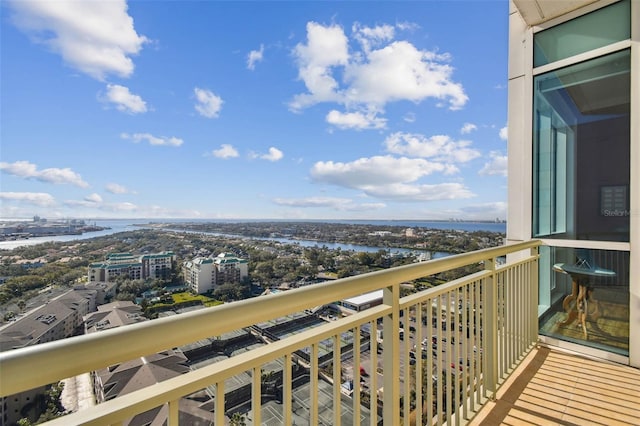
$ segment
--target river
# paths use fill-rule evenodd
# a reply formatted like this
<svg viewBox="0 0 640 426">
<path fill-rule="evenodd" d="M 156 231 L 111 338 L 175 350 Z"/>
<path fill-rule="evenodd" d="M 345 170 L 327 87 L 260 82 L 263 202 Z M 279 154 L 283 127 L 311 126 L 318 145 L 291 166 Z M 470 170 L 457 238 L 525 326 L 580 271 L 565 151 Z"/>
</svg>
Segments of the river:
<svg viewBox="0 0 640 426">
<path fill-rule="evenodd" d="M 205 222 L 256 222 L 256 220 L 200 220 L 186 219 L 182 220 L 174 219 L 155 220 L 145 219 L 123 219 L 119 220 L 86 220 L 88 224 L 109 228 L 101 231 L 90 232 L 79 235 L 69 235 L 36 237 L 24 240 L 6 241 L 0 242 L 0 249 L 10 250 L 17 247 L 34 245 L 46 242 L 62 242 L 94 238 L 138 229 L 152 223 Z M 367 225 L 394 226 L 459 230 L 471 232 L 475 231 L 506 232 L 506 224 L 489 222 L 450 222 L 428 221 L 403 221 L 387 220 L 368 221 L 360 220 L 356 221 L 324 220 L 305 220 L 304 222 L 359 224 Z M 387 250 L 393 253 L 416 252 L 422 252 L 431 253 L 431 258 L 445 257 L 449 253 L 394 248 L 390 249 L 377 247 L 349 244 L 323 242 L 282 238 L 259 238 L 259 239 L 291 244 L 298 244 L 305 247 L 324 246 L 330 249 L 336 249 L 369 252 L 376 252 L 380 250 Z M 193 231 L 202 234 L 225 236 L 224 234 Z M 272 222 L 278 221 L 287 222 L 295 222 L 295 220 L 273 220 Z M 226 235 L 232 237 L 248 238 L 242 236 Z"/>
</svg>

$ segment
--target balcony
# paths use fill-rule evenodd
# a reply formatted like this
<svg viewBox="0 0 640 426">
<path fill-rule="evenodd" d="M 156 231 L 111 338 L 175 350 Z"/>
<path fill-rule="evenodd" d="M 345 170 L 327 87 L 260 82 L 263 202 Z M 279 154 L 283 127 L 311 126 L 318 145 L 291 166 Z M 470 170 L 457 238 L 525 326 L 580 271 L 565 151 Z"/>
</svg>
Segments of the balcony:
<svg viewBox="0 0 640 426">
<path fill-rule="evenodd" d="M 4 397 L 71 377 L 119 365 L 124 362 L 203 341 L 218 343 L 222 336 L 241 331 L 263 342 L 248 350 L 238 350 L 212 362 L 189 364 L 189 371 L 49 422 L 53 425 L 130 424 L 130 419 L 145 413 L 162 411 L 169 425 L 191 424 L 184 411 L 191 395 L 210 397 L 211 423 L 218 425 L 229 424 L 235 412 L 248 424 L 388 424 L 465 424 L 508 415 L 498 410 L 505 407 L 503 392 L 517 382 L 521 388 L 529 382 L 531 368 L 523 370 L 542 349 L 537 348 L 538 241 L 530 241 L 384 270 L 100 332 L 6 352 L 0 354 L 0 396 Z M 334 302 L 381 290 L 383 303 L 344 317 L 319 319 L 317 308 Z M 479 271 L 426 290 L 401 297 L 402 284 L 459 268 L 480 266 Z M 638 421 L 640 401 L 636 398 L 629 401 Z M 545 410 L 545 420 L 564 421 Z M 562 370 L 578 374 L 580 368 L 558 367 Z M 592 392 L 604 392 L 604 386 L 591 387 Z"/>
</svg>

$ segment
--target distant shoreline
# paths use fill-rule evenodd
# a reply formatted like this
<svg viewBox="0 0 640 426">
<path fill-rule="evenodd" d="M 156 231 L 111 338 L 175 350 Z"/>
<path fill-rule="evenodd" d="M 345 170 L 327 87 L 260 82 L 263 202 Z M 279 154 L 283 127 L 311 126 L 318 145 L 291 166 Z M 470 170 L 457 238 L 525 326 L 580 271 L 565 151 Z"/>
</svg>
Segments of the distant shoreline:
<svg viewBox="0 0 640 426">
<path fill-rule="evenodd" d="M 152 224 L 167 223 L 221 223 L 282 222 L 299 223 L 305 222 L 343 224 L 367 224 L 377 226 L 400 226 L 408 228 L 427 228 L 466 231 L 470 232 L 479 231 L 499 232 L 506 235 L 506 223 L 486 221 L 465 222 L 435 221 L 380 220 L 343 220 L 279 219 L 275 220 L 221 219 L 171 219 L 167 220 L 157 219 L 114 219 L 110 220 L 98 219 L 90 219 L 91 224 L 109 229 L 101 231 L 91 232 L 80 235 L 67 235 L 36 237 L 24 240 L 10 241 L 0 241 L 0 250 L 11 250 L 17 247 L 52 242 L 88 239 L 132 230 Z"/>
<path fill-rule="evenodd" d="M 143 218 L 80 218 L 69 218 L 62 219 L 57 218 L 51 219 L 47 219 L 53 222 L 63 220 L 82 220 L 88 222 L 121 221 L 140 222 L 183 222 L 187 221 L 196 222 L 321 222 L 333 223 L 368 222 L 418 222 L 427 223 L 431 222 L 444 223 L 501 223 L 506 224 L 506 220 L 472 219 L 422 219 L 418 218 L 410 219 L 349 219 L 344 218 L 340 219 L 302 218 Z M 13 222 L 25 222 L 32 221 L 32 218 L 0 218 L 0 223 Z"/>
</svg>

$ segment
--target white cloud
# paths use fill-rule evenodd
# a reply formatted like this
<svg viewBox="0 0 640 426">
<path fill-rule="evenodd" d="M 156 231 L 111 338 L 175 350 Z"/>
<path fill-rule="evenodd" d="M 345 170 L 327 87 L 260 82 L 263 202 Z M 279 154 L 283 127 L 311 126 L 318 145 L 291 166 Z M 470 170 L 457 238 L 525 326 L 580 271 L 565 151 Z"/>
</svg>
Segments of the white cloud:
<svg viewBox="0 0 640 426">
<path fill-rule="evenodd" d="M 203 116 L 207 118 L 217 118 L 222 107 L 223 102 L 222 98 L 216 95 L 212 92 L 206 89 L 202 89 L 195 87 L 194 91 L 197 101 L 195 108 L 198 113 Z"/>
<path fill-rule="evenodd" d="M 247 57 L 247 68 L 251 70 L 255 70 L 255 65 L 257 62 L 261 62 L 263 60 L 264 50 L 264 46 L 262 43 L 259 50 L 251 50 Z"/>
<path fill-rule="evenodd" d="M 83 199 L 86 201 L 93 203 L 102 203 L 103 201 L 102 197 L 98 194 L 97 193 L 93 193 L 88 195 Z"/>
<path fill-rule="evenodd" d="M 6 173 L 12 175 L 28 179 L 34 179 L 42 182 L 58 184 L 71 184 L 83 188 L 89 187 L 88 183 L 84 181 L 80 175 L 69 168 L 50 168 L 38 170 L 36 165 L 27 161 L 17 161 L 13 163 L 0 162 L 0 169 Z"/>
<path fill-rule="evenodd" d="M 421 184 L 416 182 L 420 179 L 437 172 L 447 173 L 450 166 L 418 158 L 397 158 L 390 156 L 376 156 L 369 158 L 362 158 L 349 163 L 331 162 L 317 162 L 310 171 L 311 177 L 314 181 L 362 191 L 367 195 L 387 199 L 392 199 L 404 201 L 424 201 L 446 199 L 466 198 L 474 195 L 460 183 Z"/>
<path fill-rule="evenodd" d="M 127 212 L 134 211 L 138 209 L 138 206 L 132 203 L 128 202 L 122 202 L 120 203 L 114 203 L 104 204 L 102 207 L 103 210 L 118 212 L 126 211 Z"/>
<path fill-rule="evenodd" d="M 494 175 L 507 176 L 508 160 L 507 156 L 498 151 L 491 151 L 490 154 L 490 161 L 485 163 L 484 167 L 479 171 L 479 175 Z"/>
<path fill-rule="evenodd" d="M 418 50 L 414 45 L 405 41 L 396 41 L 381 49 L 371 51 L 364 62 L 351 64 L 345 71 L 345 81 L 349 82 L 347 101 L 377 105 L 381 107 L 390 102 L 404 100 L 419 102 L 428 98 L 434 98 L 443 101 L 448 100 L 451 110 L 459 109 L 463 107 L 468 99 L 461 85 L 451 81 L 452 67 L 447 64 L 448 59 L 447 55 L 438 55 L 432 52 Z"/>
<path fill-rule="evenodd" d="M 383 203 L 354 203 L 353 200 L 345 198 L 329 197 L 309 197 L 305 198 L 277 198 L 272 201 L 276 204 L 283 206 L 302 208 L 329 208 L 340 211 L 367 211 L 380 209 L 387 206 Z"/>
<path fill-rule="evenodd" d="M 419 24 L 406 21 L 402 22 L 398 22 L 396 23 L 396 27 L 400 30 L 405 31 L 409 31 L 411 32 L 416 30 L 420 28 Z"/>
<path fill-rule="evenodd" d="M 299 110 L 319 102 L 328 101 L 336 101 L 341 98 L 337 93 L 338 83 L 331 74 L 331 68 L 340 65 L 344 66 L 348 64 L 349 57 L 348 50 L 348 40 L 341 27 L 334 25 L 326 27 L 314 22 L 308 22 L 307 27 L 307 44 L 297 44 L 293 53 L 298 65 L 298 76 L 305 84 L 309 93 L 296 95 L 290 105 L 293 110 Z"/>
<path fill-rule="evenodd" d="M 388 136 L 384 142 L 388 152 L 401 155 L 407 155 L 413 157 L 431 158 L 436 161 L 455 162 L 460 163 L 469 161 L 480 156 L 480 152 L 470 147 L 472 142 L 463 140 L 457 141 L 446 135 L 435 135 L 428 138 L 419 134 L 397 132 Z"/>
<path fill-rule="evenodd" d="M 298 66 L 298 77 L 304 83 L 308 92 L 296 94 L 288 105 L 295 112 L 319 103 L 330 102 L 345 106 L 345 115 L 360 111 L 374 115 L 382 113 L 387 103 L 399 101 L 409 101 L 417 103 L 429 98 L 437 99 L 439 105 L 447 104 L 451 110 L 461 109 L 468 100 L 462 85 L 453 81 L 449 55 L 419 49 L 407 41 L 393 41 L 396 26 L 384 25 L 369 28 L 356 23 L 353 27 L 353 37 L 361 46 L 361 50 L 349 51 L 349 40 L 339 25 L 324 26 L 311 21 L 307 25 L 307 43 L 299 43 L 292 52 Z"/>
<path fill-rule="evenodd" d="M 284 156 L 282 151 L 274 147 L 270 147 L 268 153 L 261 155 L 260 154 L 260 158 L 265 160 L 274 162 L 278 161 L 284 157 L 282 156 Z"/>
<path fill-rule="evenodd" d="M 344 113 L 335 110 L 331 110 L 326 117 L 327 122 L 341 129 L 354 129 L 358 130 L 369 129 L 382 129 L 386 127 L 386 119 L 378 117 L 373 113 L 369 113 L 365 114 L 360 112 Z"/>
<path fill-rule="evenodd" d="M 477 126 L 475 124 L 469 123 L 464 123 L 464 124 L 460 131 L 462 135 L 463 134 L 467 134 L 472 132 L 473 131 L 477 130 Z"/>
<path fill-rule="evenodd" d="M 122 139 L 132 140 L 135 144 L 146 140 L 150 145 L 159 146 L 173 146 L 177 147 L 181 146 L 184 142 L 182 139 L 174 137 L 157 137 L 152 135 L 148 133 L 137 133 L 133 134 L 123 133 L 120 135 Z"/>
<path fill-rule="evenodd" d="M 212 155 L 218 158 L 226 159 L 230 158 L 234 158 L 239 156 L 238 152 L 232 145 L 228 144 L 222 144 L 219 149 L 215 150 L 212 151 Z"/>
<path fill-rule="evenodd" d="M 47 1 L 13 0 L 9 2 L 14 13 L 12 19 L 16 26 L 31 36 L 34 41 L 45 45 L 53 51 L 61 55 L 64 61 L 72 67 L 99 80 L 103 80 L 107 75 L 112 74 L 122 77 L 129 77 L 134 71 L 132 56 L 138 54 L 148 39 L 136 33 L 132 17 L 127 14 L 127 3 L 123 0 L 101 1 Z"/>
<path fill-rule="evenodd" d="M 461 183 L 448 183 L 412 185 L 400 183 L 370 187 L 365 191 L 368 195 L 385 199 L 409 202 L 417 202 L 432 201 L 449 200 L 470 198 L 475 195 Z"/>
<path fill-rule="evenodd" d="M 505 218 L 507 214 L 507 202 L 491 202 L 489 203 L 485 203 L 466 206 L 460 209 L 463 213 L 465 217 L 473 219 Z"/>
<path fill-rule="evenodd" d="M 370 185 L 381 185 L 391 182 L 413 182 L 424 176 L 437 172 L 442 172 L 445 167 L 441 164 L 421 159 L 397 158 L 390 156 L 375 156 L 367 158 L 361 158 L 349 163 L 335 162 L 331 161 L 315 163 L 311 170 L 311 175 L 314 180 L 353 188 L 360 188 Z"/>
<path fill-rule="evenodd" d="M 147 112 L 146 102 L 139 96 L 131 93 L 128 88 L 120 85 L 112 84 L 107 84 L 107 92 L 103 100 L 115 104 L 118 110 L 129 113 L 134 114 Z"/>
<path fill-rule="evenodd" d="M 500 128 L 499 135 L 500 139 L 507 141 L 508 139 L 508 128 L 507 126 Z"/>
<path fill-rule="evenodd" d="M 403 119 L 405 122 L 412 123 L 416 121 L 416 117 L 415 113 L 411 112 L 408 112 L 403 118 Z"/>
<path fill-rule="evenodd" d="M 138 210 L 138 206 L 132 203 L 127 202 L 115 203 L 103 203 L 101 198 L 99 202 L 86 196 L 84 200 L 66 200 L 64 203 L 65 206 L 70 207 L 75 209 L 80 208 L 88 208 L 101 211 L 114 212 L 116 213 L 121 212 L 132 212 Z"/>
<path fill-rule="evenodd" d="M 54 198 L 50 194 L 46 193 L 26 192 L 0 192 L 0 199 L 9 201 L 13 201 L 45 207 L 51 206 L 55 204 Z"/>
<path fill-rule="evenodd" d="M 354 37 L 361 45 L 365 52 L 369 52 L 372 47 L 376 47 L 388 41 L 393 40 L 395 32 L 395 28 L 393 26 L 386 24 L 373 27 L 362 26 L 360 23 L 356 22 L 352 27 L 352 32 Z"/>
<path fill-rule="evenodd" d="M 109 192 L 113 194 L 135 194 L 136 192 L 129 189 L 122 185 L 115 183 L 108 183 L 105 187 L 105 189 Z"/>
</svg>

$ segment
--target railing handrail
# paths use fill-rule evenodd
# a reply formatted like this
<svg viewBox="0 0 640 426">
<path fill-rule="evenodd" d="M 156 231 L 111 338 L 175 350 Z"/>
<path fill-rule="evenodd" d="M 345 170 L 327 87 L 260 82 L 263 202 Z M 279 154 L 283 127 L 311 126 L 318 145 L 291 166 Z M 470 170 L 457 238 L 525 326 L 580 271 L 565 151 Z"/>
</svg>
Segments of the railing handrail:
<svg viewBox="0 0 640 426">
<path fill-rule="evenodd" d="M 111 365 L 240 329 L 257 323 L 362 294 L 404 282 L 539 246 L 538 239 L 524 242 L 485 249 L 373 272 L 300 288 L 268 296 L 249 299 L 182 314 L 75 337 L 8 351 L 0 353 L 0 396 L 6 396 Z M 211 328 L 202 326 L 203 323 L 215 324 Z"/>
</svg>

